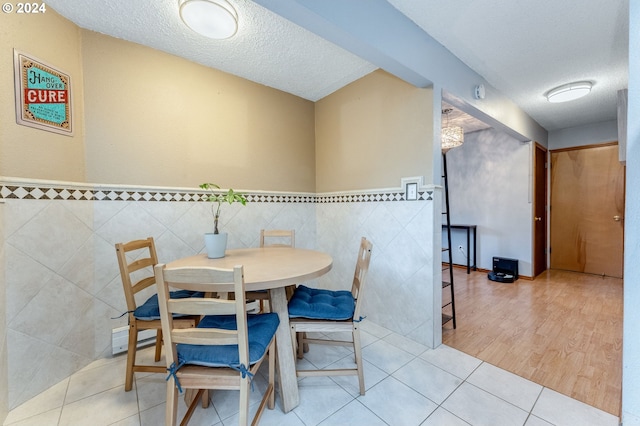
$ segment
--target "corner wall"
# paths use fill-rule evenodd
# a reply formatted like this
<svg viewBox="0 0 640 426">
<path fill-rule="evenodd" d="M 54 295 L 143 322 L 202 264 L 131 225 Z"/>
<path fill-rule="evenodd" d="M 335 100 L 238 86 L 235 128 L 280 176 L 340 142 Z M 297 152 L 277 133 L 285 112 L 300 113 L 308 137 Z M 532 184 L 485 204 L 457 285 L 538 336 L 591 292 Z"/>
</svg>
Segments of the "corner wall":
<svg viewBox="0 0 640 426">
<path fill-rule="evenodd" d="M 404 201 L 403 190 L 359 192 L 355 194 L 348 193 L 318 194 L 322 201 L 316 207 L 317 227 L 317 249 L 332 254 L 334 261 L 331 276 L 322 277 L 319 281 L 323 287 L 334 289 L 347 289 L 351 284 L 358 249 L 361 237 L 365 237 L 373 243 L 372 256 L 363 302 L 363 314 L 368 320 L 433 349 L 441 343 L 441 309 L 434 311 L 431 306 L 442 306 L 441 275 L 435 274 L 434 270 L 441 271 L 440 264 L 435 259 L 433 242 L 439 235 L 439 230 L 434 230 L 435 207 L 440 199 L 440 190 L 433 187 L 420 188 L 417 201 Z"/>
<path fill-rule="evenodd" d="M 310 101 L 210 68 L 153 49 L 82 29 L 82 57 L 85 80 L 87 182 L 124 184 L 195 187 L 202 182 L 214 182 L 223 187 L 239 189 L 259 188 L 263 190 L 313 192 L 315 188 L 314 104 Z"/>
<path fill-rule="evenodd" d="M 403 177 L 423 176 L 425 184 L 431 183 L 432 169 L 433 120 L 432 89 L 417 88 L 379 69 L 320 100 L 316 104 L 316 191 L 320 193 L 378 188 L 390 188 L 399 186 Z"/>
</svg>

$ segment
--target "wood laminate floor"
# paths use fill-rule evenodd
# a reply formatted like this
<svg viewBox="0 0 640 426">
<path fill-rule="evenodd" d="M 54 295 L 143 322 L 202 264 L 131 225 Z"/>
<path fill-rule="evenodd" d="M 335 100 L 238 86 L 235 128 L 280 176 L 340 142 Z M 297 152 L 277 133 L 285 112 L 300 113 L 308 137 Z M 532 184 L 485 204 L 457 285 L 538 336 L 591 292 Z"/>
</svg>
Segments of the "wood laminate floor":
<svg viewBox="0 0 640 426">
<path fill-rule="evenodd" d="M 443 328 L 443 343 L 522 377 L 615 415 L 619 417 L 621 403 L 623 283 L 620 279 L 554 270 L 545 271 L 534 280 L 520 279 L 510 284 L 499 283 L 488 280 L 486 272 L 473 272 L 468 276 L 465 269 L 455 268 L 455 285 L 457 328 L 453 330 L 450 322 Z"/>
</svg>

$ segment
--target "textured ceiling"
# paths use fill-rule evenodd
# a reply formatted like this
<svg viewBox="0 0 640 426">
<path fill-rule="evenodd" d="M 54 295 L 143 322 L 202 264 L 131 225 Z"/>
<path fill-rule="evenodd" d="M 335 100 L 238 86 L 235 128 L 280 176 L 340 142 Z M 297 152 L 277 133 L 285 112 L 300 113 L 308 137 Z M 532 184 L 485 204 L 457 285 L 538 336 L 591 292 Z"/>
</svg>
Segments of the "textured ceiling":
<svg viewBox="0 0 640 426">
<path fill-rule="evenodd" d="M 197 34 L 184 25 L 179 17 L 178 0 L 51 0 L 46 4 L 81 27 L 158 49 L 228 73 L 314 101 L 375 70 L 375 66 L 248 0 L 231 0 L 239 15 L 239 29 L 235 36 L 226 40 L 211 40 Z"/>
<path fill-rule="evenodd" d="M 501 92 L 510 98 L 547 130 L 552 130 L 608 120 L 615 120 L 617 116 L 617 91 L 628 86 L 628 0 L 580 0 L 491 1 L 461 0 L 445 2 L 437 0 L 388 0 L 398 9 Z M 569 82 L 590 80 L 595 84 L 589 96 L 569 103 L 553 104 L 546 101 L 544 94 L 555 87 Z"/>
<path fill-rule="evenodd" d="M 616 119 L 616 91 L 627 87 L 628 53 L 628 0 L 580 0 L 493 1 L 461 0 L 446 2 L 438 0 L 388 0 L 392 5 L 406 15 L 472 69 L 484 77 L 490 85 L 510 98 L 548 131 Z M 48 0 L 47 5 L 82 27 L 154 48 L 314 101 L 373 71 L 377 66 L 360 58 L 248 0 L 231 0 L 240 16 L 238 33 L 231 39 L 220 41 L 210 40 L 193 33 L 179 20 L 177 0 Z M 592 95 L 566 104 L 549 104 L 543 94 L 555 86 L 577 80 L 594 81 Z"/>
</svg>

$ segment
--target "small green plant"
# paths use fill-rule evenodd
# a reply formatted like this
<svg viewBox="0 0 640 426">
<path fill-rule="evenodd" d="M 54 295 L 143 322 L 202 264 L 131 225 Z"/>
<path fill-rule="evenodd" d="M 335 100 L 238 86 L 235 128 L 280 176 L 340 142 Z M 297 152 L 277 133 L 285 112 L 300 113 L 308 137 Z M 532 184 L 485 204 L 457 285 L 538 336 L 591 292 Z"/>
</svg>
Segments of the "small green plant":
<svg viewBox="0 0 640 426">
<path fill-rule="evenodd" d="M 230 189 L 226 192 L 222 191 L 216 191 L 221 189 L 217 184 L 211 183 L 204 183 L 199 185 L 200 188 L 209 192 L 206 196 L 206 201 L 213 203 L 211 208 L 214 219 L 214 234 L 219 234 L 218 225 L 222 203 L 226 202 L 230 204 L 237 202 L 241 203 L 242 205 L 246 205 L 247 201 L 246 197 L 241 193 L 236 192 L 232 189 Z"/>
</svg>

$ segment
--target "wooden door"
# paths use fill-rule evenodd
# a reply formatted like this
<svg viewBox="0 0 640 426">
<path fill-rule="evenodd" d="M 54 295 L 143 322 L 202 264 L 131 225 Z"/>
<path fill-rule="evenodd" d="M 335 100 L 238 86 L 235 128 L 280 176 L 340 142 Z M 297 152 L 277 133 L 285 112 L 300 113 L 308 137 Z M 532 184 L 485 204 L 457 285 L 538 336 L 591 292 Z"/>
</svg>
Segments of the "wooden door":
<svg viewBox="0 0 640 426">
<path fill-rule="evenodd" d="M 624 168 L 618 160 L 618 148 L 617 143 L 555 151 L 551 152 L 551 268 L 568 270 L 622 278 L 623 268 L 624 181 Z"/>
<path fill-rule="evenodd" d="M 534 203 L 533 210 L 534 214 L 533 235 L 534 246 L 533 247 L 533 276 L 535 277 L 547 269 L 547 174 L 546 161 L 547 149 L 536 143 L 534 147 Z"/>
</svg>

